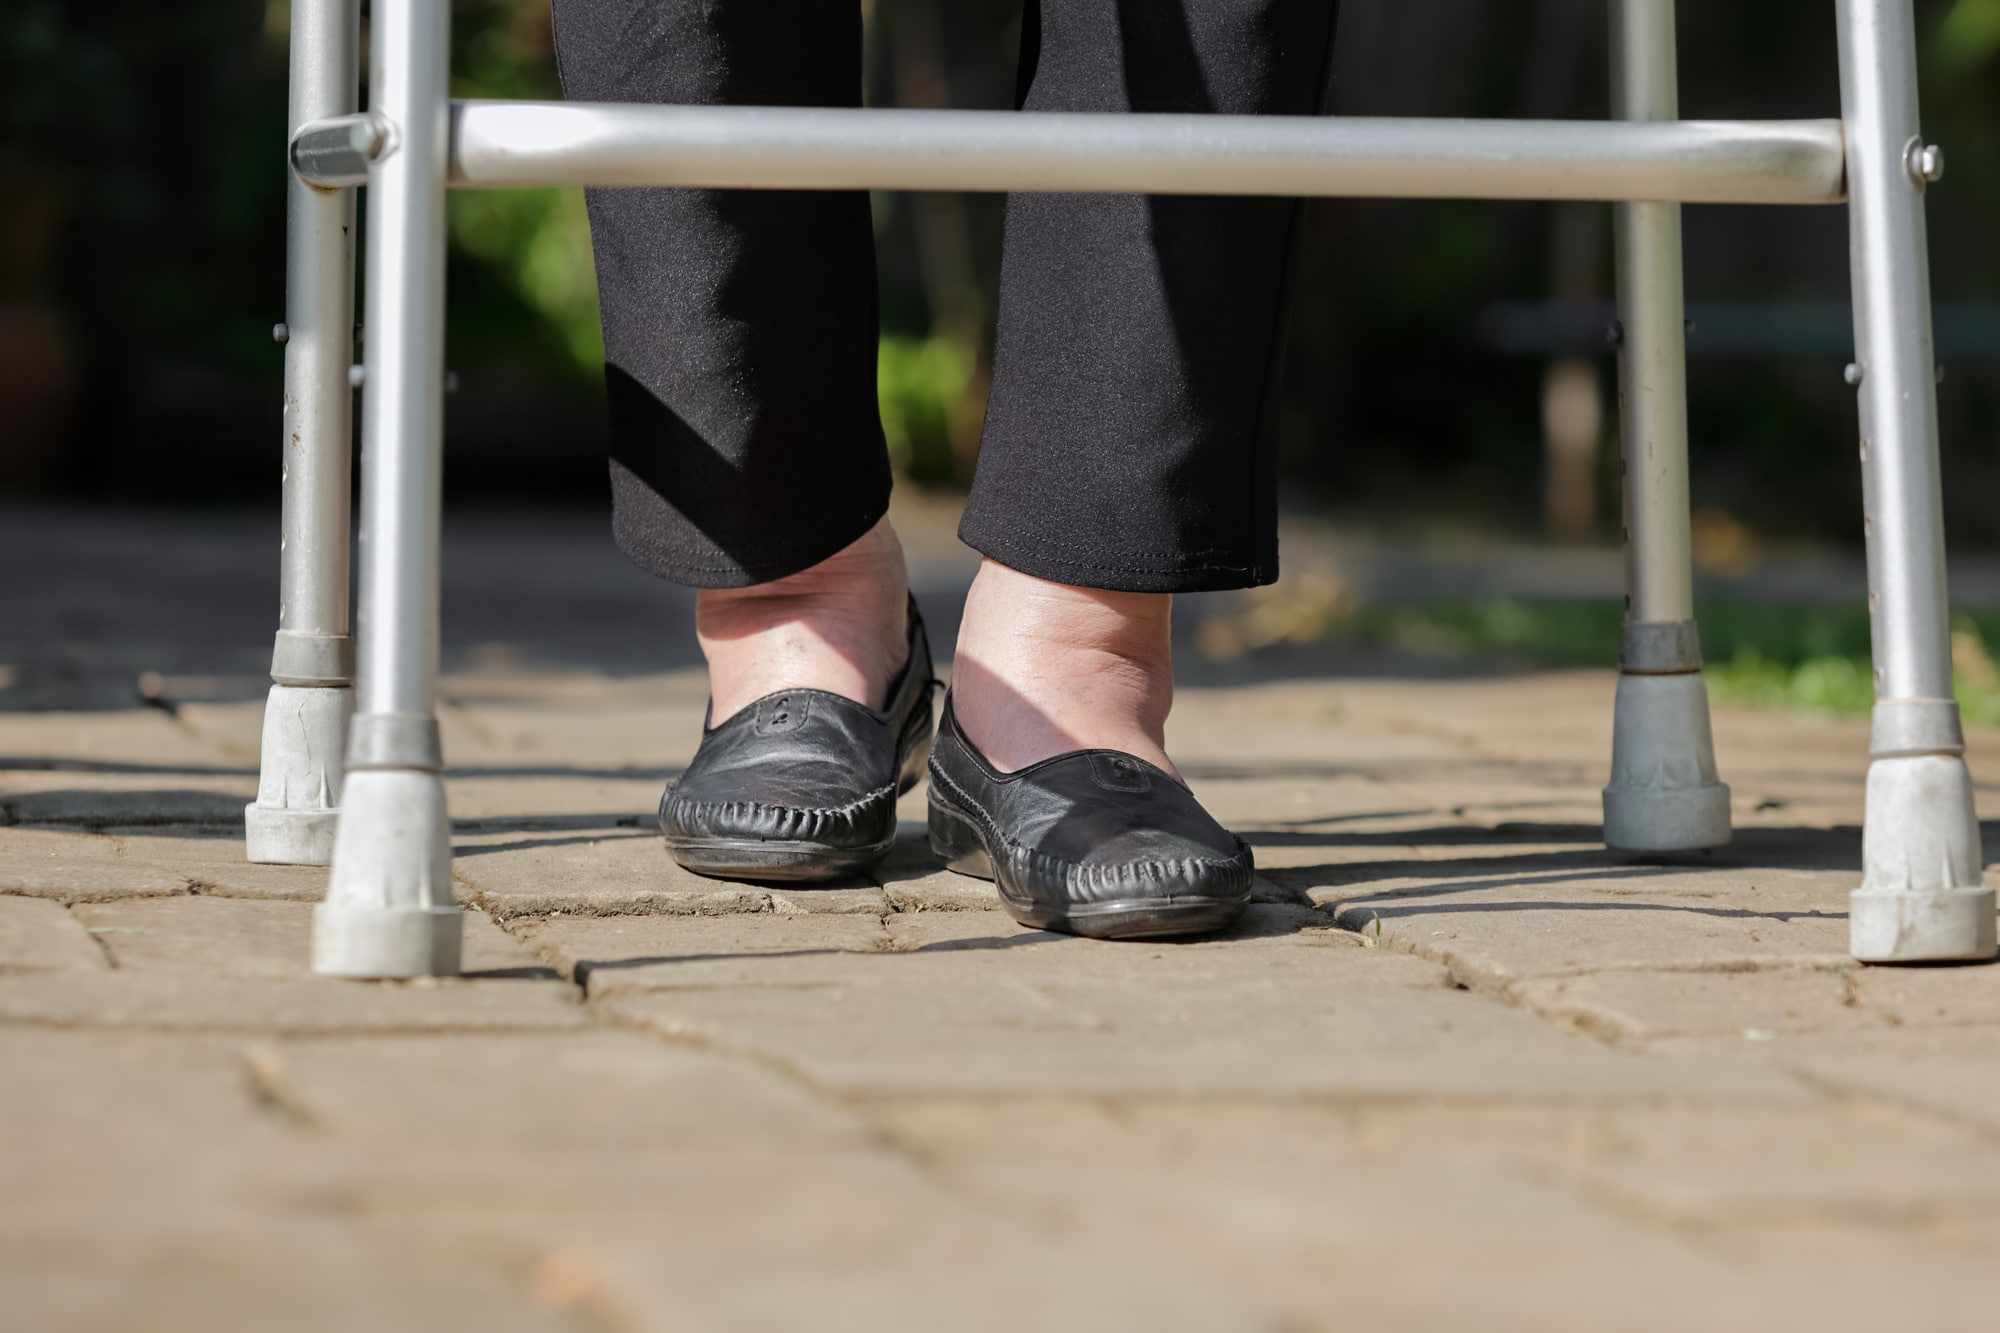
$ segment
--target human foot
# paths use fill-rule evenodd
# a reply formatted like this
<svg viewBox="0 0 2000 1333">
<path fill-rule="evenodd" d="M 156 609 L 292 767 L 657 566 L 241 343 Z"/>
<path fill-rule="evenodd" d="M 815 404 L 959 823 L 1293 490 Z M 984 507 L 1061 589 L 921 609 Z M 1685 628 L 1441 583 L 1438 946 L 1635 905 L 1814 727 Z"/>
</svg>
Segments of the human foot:
<svg viewBox="0 0 2000 1333">
<path fill-rule="evenodd" d="M 912 615 L 902 669 L 879 710 L 814 687 L 782 686 L 704 731 L 697 753 L 663 795 L 658 820 L 669 853 L 689 871 L 722 878 L 764 881 L 828 881 L 856 872 L 884 856 L 896 839 L 896 800 L 920 779 L 931 744 L 933 683 L 930 654 L 920 619 Z"/>
<path fill-rule="evenodd" d="M 1093 748 L 1004 773 L 965 735 L 948 694 L 929 762 L 928 824 L 931 847 L 952 871 L 995 880 L 1002 905 L 1021 925 L 1109 939 L 1145 939 L 1208 933 L 1226 926 L 1241 913 L 1254 883 L 1252 850 L 1205 811 L 1190 790 L 1151 764 L 1126 753 Z"/>
<path fill-rule="evenodd" d="M 1065 752 L 1102 748 L 1131 754 L 1179 777 L 1164 749 L 1164 729 L 1173 693 L 1169 595 L 1114 592 L 1049 583 L 988 560 L 983 563 L 967 599 L 954 665 L 952 690 L 958 723 L 991 764 L 1008 773 Z"/>
<path fill-rule="evenodd" d="M 901 672 L 907 652 L 908 578 L 900 544 L 886 517 L 856 541 L 820 563 L 787 578 L 745 588 L 701 590 L 697 597 L 696 634 L 709 666 L 712 728 L 753 702 L 782 689 L 820 689 L 880 710 L 892 680 Z"/>
</svg>

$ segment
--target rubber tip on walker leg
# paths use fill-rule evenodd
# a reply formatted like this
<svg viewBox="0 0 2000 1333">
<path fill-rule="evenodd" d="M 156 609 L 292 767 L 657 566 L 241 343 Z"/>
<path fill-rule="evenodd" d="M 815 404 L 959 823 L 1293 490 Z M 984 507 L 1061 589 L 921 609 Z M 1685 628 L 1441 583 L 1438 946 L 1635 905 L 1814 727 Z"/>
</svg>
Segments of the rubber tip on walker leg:
<svg viewBox="0 0 2000 1333">
<path fill-rule="evenodd" d="M 316 810 L 267 807 L 253 802 L 245 808 L 246 846 L 247 858 L 251 863 L 325 866 L 331 862 L 339 811 L 335 809 Z"/>
<path fill-rule="evenodd" d="M 326 899 L 314 910 L 312 969 L 322 975 L 357 978 L 399 978 L 455 975 L 460 965 L 462 914 L 453 902 L 443 785 L 436 772 L 365 769 L 348 773 Z"/>
<path fill-rule="evenodd" d="M 1616 696 L 1611 780 L 1603 791 L 1604 842 L 1614 849 L 1648 852 L 1688 851 L 1724 845 L 1731 839 L 1730 791 L 1717 777 L 1704 678 L 1699 672 L 1661 675 L 1620 674 Z"/>
<path fill-rule="evenodd" d="M 1996 894 L 1990 887 L 1976 886 L 1928 892 L 1856 889 L 1850 896 L 1851 953 L 1858 961 L 1876 963 L 1991 960 L 1996 954 Z"/>
<path fill-rule="evenodd" d="M 1996 894 L 1982 882 L 1983 858 L 1971 777 L 1963 758 L 1955 753 L 1878 756 L 1869 765 L 1863 847 L 1863 883 L 1850 897 L 1850 952 L 1860 961 L 1878 963 L 1991 960 L 1996 954 Z"/>
<path fill-rule="evenodd" d="M 1603 791 L 1604 841 L 1608 847 L 1621 850 L 1661 852 L 1705 849 L 1728 844 L 1732 837 L 1729 787 L 1718 784 L 1674 789 L 1608 787 Z"/>
<path fill-rule="evenodd" d="M 379 909 L 339 907 L 324 903 L 315 908 L 312 941 L 312 967 L 316 973 L 327 976 L 382 979 L 456 975 L 460 969 L 464 914 L 457 908 L 395 908 Z"/>
<path fill-rule="evenodd" d="M 256 864 L 330 865 L 334 849 L 343 777 L 343 749 L 354 697 L 352 688 L 274 684 L 268 694 L 264 716 L 258 796 L 245 812 L 247 860 Z"/>
</svg>

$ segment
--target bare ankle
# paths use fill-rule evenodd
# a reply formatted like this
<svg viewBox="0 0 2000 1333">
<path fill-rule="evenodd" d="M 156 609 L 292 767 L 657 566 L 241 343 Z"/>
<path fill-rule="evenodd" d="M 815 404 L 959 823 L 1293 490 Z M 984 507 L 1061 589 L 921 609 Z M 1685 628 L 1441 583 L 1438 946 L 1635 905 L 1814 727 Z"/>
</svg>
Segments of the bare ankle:
<svg viewBox="0 0 2000 1333">
<path fill-rule="evenodd" d="M 1170 600 L 1166 595 L 1121 593 L 1048 583 L 987 561 L 968 598 L 954 671 L 954 689 L 959 719 L 971 739 L 1002 769 L 1013 770 L 1066 751 L 1089 748 L 1121 749 L 1174 772 L 1164 750 L 1164 730 L 1172 699 Z"/>
<path fill-rule="evenodd" d="M 719 722 L 762 695 L 786 688 L 818 688 L 880 708 L 890 681 L 903 662 L 907 640 L 907 576 L 900 545 L 886 517 L 848 547 L 801 573 L 747 588 L 704 590 L 697 597 L 697 636 L 710 665 L 713 721 Z"/>
</svg>

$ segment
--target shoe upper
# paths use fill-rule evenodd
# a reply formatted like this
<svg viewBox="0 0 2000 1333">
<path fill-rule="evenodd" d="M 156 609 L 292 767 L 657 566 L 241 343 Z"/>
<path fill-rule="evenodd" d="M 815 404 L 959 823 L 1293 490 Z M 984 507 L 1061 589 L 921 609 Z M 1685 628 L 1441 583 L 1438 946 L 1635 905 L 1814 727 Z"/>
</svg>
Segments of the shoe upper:
<svg viewBox="0 0 2000 1333">
<path fill-rule="evenodd" d="M 1060 755 L 1008 774 L 996 771 L 960 729 L 948 694 L 929 763 L 933 795 L 982 823 L 1001 891 L 1069 907 L 1142 899 L 1201 898 L 1247 900 L 1255 867 L 1250 848 L 1211 817 L 1183 783 L 1151 763 L 1116 750 L 1094 749 Z"/>
<path fill-rule="evenodd" d="M 706 727 L 696 755 L 663 797 L 658 820 L 668 839 L 705 838 L 813 842 L 832 848 L 870 847 L 894 836 L 896 798 L 921 773 L 923 741 L 929 736 L 933 675 L 927 635 L 912 603 L 908 659 L 881 712 L 829 691 L 805 688 L 784 690 L 762 697 L 715 727 Z"/>
</svg>

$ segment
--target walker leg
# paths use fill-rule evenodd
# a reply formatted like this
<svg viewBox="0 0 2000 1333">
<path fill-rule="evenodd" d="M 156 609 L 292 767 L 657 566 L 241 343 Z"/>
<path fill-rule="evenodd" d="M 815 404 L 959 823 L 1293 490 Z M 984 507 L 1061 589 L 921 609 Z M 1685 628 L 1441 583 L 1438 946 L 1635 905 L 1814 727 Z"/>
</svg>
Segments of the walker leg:
<svg viewBox="0 0 2000 1333">
<path fill-rule="evenodd" d="M 353 643 L 349 635 L 349 558 L 354 259 L 354 191 L 316 191 L 292 177 L 288 189 L 285 362 L 280 621 L 264 722 L 258 798 L 246 810 L 246 850 L 251 862 L 325 865 L 331 856 L 342 781 L 342 752 L 353 707 Z M 290 130 L 310 120 L 353 112 L 358 100 L 358 0 L 292 0 L 290 26 Z"/>
<path fill-rule="evenodd" d="M 1620 315 L 1620 416 L 1624 467 L 1628 597 L 1615 710 L 1611 780 L 1603 793 L 1605 844 L 1615 848 L 1658 852 L 1719 846 L 1730 839 L 1729 789 L 1718 780 L 1692 594 L 1680 205 L 1654 202 L 1619 204 L 1616 209 L 1617 298 Z M 1670 120 L 1678 118 L 1674 0 L 1617 0 L 1612 9 L 1613 84 L 1620 116 L 1629 120 Z"/>
<path fill-rule="evenodd" d="M 1923 203 L 1925 184 L 1941 172 L 1942 158 L 1927 156 L 1919 135 L 1913 23 L 1910 0 L 1838 0 L 1839 49 L 1847 157 L 1856 360 L 1848 375 L 1858 388 L 1875 687 L 1861 887 L 1850 896 L 1851 953 L 1862 961 L 1985 960 L 1996 953 L 1995 892 L 1983 884 L 1981 844 L 1952 680 L 1942 526 L 1928 268 Z"/>
<path fill-rule="evenodd" d="M 394 147 L 371 166 L 368 193 L 367 313 L 364 371 L 361 563 L 360 711 L 353 722 L 347 756 L 348 772 L 327 897 L 315 911 L 312 955 L 315 972 L 364 978 L 450 975 L 459 970 L 462 924 L 454 902 L 435 704 L 438 636 L 444 269 L 444 195 L 448 145 L 448 6 L 438 0 L 374 0 L 370 107 L 393 126 Z"/>
</svg>

